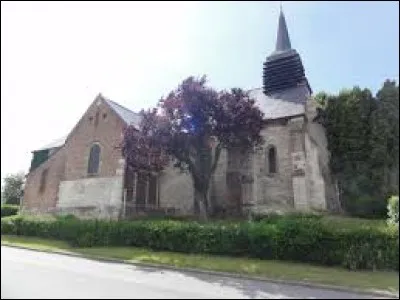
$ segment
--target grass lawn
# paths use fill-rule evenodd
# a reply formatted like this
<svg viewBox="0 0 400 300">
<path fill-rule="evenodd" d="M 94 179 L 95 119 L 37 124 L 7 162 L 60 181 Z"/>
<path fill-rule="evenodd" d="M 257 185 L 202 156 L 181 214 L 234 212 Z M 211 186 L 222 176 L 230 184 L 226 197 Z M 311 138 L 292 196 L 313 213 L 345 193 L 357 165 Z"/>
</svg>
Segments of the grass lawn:
<svg viewBox="0 0 400 300">
<path fill-rule="evenodd" d="M 227 257 L 204 255 L 197 255 L 167 252 L 158 252 L 142 248 L 126 247 L 111 247 L 73 248 L 65 242 L 38 238 L 2 235 L 1 238 L 2 245 L 15 245 L 27 247 L 34 249 L 61 252 L 79 253 L 94 258 L 112 258 L 127 262 L 137 262 L 161 264 L 179 267 L 185 267 L 244 274 L 275 279 L 279 279 L 305 281 L 333 285 L 360 288 L 366 290 L 373 290 L 386 291 L 398 293 L 399 289 L 399 272 L 368 271 L 349 271 L 345 269 L 339 268 L 317 266 L 306 264 L 278 261 L 261 260 L 245 258 Z"/>
</svg>

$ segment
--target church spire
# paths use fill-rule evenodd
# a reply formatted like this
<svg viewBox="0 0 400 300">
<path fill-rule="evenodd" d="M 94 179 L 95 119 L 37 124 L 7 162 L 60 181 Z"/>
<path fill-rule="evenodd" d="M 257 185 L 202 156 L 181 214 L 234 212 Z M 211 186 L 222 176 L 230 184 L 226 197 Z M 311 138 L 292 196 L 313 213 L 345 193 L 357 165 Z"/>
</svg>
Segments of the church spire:
<svg viewBox="0 0 400 300">
<path fill-rule="evenodd" d="M 276 45 L 275 51 L 265 59 L 263 70 L 263 89 L 265 94 L 269 96 L 282 98 L 287 91 L 300 86 L 307 87 L 303 90 L 308 90 L 311 94 L 311 90 L 304 72 L 304 68 L 300 57 L 296 50 L 292 49 L 287 28 L 285 17 L 281 7 L 280 11 L 277 34 Z M 305 99 L 305 96 L 300 98 Z M 299 101 L 297 98 L 295 101 Z"/>
<path fill-rule="evenodd" d="M 280 13 L 278 27 L 276 44 L 276 48 L 275 51 L 277 52 L 289 50 L 291 49 L 291 45 L 287 27 L 285 17 L 282 10 L 282 4 L 280 7 Z"/>
</svg>

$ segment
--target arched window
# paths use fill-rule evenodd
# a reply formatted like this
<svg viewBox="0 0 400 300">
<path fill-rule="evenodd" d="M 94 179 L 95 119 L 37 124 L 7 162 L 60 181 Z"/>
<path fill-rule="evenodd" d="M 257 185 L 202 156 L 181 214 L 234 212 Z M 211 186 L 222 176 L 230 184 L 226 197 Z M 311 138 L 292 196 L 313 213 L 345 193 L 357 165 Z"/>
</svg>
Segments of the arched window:
<svg viewBox="0 0 400 300">
<path fill-rule="evenodd" d="M 100 146 L 97 144 L 93 144 L 90 150 L 88 165 L 88 174 L 97 174 L 99 170 L 100 154 Z"/>
<path fill-rule="evenodd" d="M 272 174 L 277 173 L 277 161 L 276 156 L 277 156 L 276 152 L 276 148 L 273 146 L 271 146 L 268 150 L 268 173 Z"/>
</svg>

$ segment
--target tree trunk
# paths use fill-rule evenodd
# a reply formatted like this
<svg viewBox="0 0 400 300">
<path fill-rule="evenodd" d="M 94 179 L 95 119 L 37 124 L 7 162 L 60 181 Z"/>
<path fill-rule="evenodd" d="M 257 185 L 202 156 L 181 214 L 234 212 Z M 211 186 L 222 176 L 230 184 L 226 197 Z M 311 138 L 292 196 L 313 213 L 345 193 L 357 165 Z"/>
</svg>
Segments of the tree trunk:
<svg viewBox="0 0 400 300">
<path fill-rule="evenodd" d="M 194 191 L 194 213 L 203 220 L 207 220 L 209 214 L 213 212 L 213 204 L 208 201 L 208 193 L 212 176 L 217 166 L 222 148 L 222 144 L 218 144 L 214 151 L 210 143 L 210 137 L 206 135 L 207 136 L 201 136 L 197 142 L 196 152 L 194 155 L 194 161 L 188 166 L 192 176 Z"/>
<path fill-rule="evenodd" d="M 203 191 L 199 191 L 199 190 L 195 188 L 194 191 L 194 211 L 196 215 L 200 217 L 201 220 L 206 221 L 208 218 L 208 206 L 206 193 Z"/>
</svg>

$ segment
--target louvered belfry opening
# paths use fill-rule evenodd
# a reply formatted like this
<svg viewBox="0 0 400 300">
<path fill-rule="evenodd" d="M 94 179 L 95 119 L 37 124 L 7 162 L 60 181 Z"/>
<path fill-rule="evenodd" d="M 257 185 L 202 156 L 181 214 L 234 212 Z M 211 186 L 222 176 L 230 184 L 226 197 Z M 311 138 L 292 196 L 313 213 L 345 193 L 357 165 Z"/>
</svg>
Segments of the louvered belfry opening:
<svg viewBox="0 0 400 300">
<path fill-rule="evenodd" d="M 300 84 L 307 82 L 304 71 L 304 68 L 299 55 L 296 51 L 292 50 L 288 53 L 285 53 L 279 57 L 270 56 L 264 64 L 264 70 L 263 81 L 264 93 L 268 95 L 290 88 L 298 86 Z"/>
</svg>

